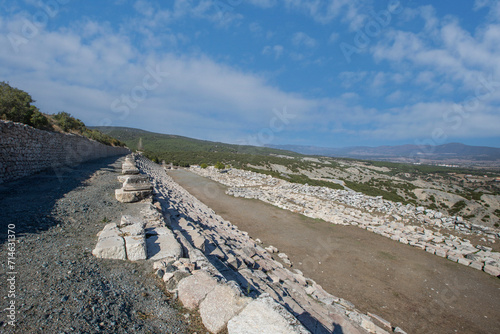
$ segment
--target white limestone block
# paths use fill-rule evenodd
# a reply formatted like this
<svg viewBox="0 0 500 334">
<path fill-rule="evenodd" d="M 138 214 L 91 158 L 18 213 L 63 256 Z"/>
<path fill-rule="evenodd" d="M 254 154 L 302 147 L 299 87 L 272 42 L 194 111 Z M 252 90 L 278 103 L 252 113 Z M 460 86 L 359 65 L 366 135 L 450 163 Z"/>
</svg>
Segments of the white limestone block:
<svg viewBox="0 0 500 334">
<path fill-rule="evenodd" d="M 126 258 L 125 243 L 123 237 L 111 237 L 99 240 L 94 250 L 92 251 L 93 255 L 99 258 L 114 259 L 118 259 L 125 260 Z"/>
<path fill-rule="evenodd" d="M 126 251 L 128 260 L 134 261 L 141 260 L 145 260 L 147 257 L 147 252 L 145 238 L 143 235 L 136 235 L 134 236 L 125 236 L 124 238 L 126 247 Z"/>
</svg>

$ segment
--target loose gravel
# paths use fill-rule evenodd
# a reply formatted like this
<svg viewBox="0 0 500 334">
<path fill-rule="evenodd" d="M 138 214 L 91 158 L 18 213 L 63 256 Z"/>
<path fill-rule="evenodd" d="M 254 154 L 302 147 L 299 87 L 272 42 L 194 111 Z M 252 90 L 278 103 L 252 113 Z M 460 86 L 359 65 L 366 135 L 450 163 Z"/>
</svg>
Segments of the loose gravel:
<svg viewBox="0 0 500 334">
<path fill-rule="evenodd" d="M 120 170 L 122 158 L 107 158 L 73 167 L 48 171 L 16 181 L 0 185 L 0 247 L 2 275 L 0 287 L 1 305 L 0 332 L 7 333 L 192 333 L 196 330 L 200 333 L 199 320 L 195 315 L 182 309 L 174 299 L 163 291 L 159 282 L 152 274 L 152 264 L 145 261 L 135 262 L 98 259 L 92 256 L 91 251 L 97 240 L 96 235 L 106 223 L 118 220 L 122 214 L 131 214 L 145 204 L 123 204 L 114 199 L 114 190 L 120 186 L 116 178 Z M 13 268 L 9 268 L 8 232 L 13 223 L 16 238 Z M 16 314 L 15 328 L 9 324 L 8 311 L 3 311 L 15 300 Z M 6 279 L 15 277 L 15 284 L 10 284 Z M 18 274 L 8 275 L 12 270 Z M 13 291 L 16 297 L 9 296 Z"/>
</svg>

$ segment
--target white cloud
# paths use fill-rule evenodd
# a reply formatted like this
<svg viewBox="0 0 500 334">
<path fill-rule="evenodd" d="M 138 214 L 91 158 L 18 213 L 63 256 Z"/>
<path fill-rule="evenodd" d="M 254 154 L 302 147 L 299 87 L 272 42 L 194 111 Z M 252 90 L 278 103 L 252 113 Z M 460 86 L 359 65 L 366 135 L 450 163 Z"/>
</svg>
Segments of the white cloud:
<svg viewBox="0 0 500 334">
<path fill-rule="evenodd" d="M 298 32 L 294 34 L 292 38 L 292 42 L 294 46 L 299 47 L 314 48 L 317 44 L 316 40 L 311 37 L 305 33 L 303 32 Z"/>
<path fill-rule="evenodd" d="M 262 54 L 267 55 L 274 55 L 275 60 L 276 59 L 279 59 L 282 55 L 284 50 L 283 46 L 279 45 L 275 45 L 273 46 L 265 46 L 262 52 Z"/>
<path fill-rule="evenodd" d="M 474 4 L 474 10 L 479 10 L 486 7 L 489 8 L 489 18 L 493 21 L 500 21 L 500 2 L 496 0 L 476 0 Z"/>
<path fill-rule="evenodd" d="M 71 27 L 56 31 L 42 30 L 19 47 L 19 52 L 15 53 L 6 37 L 10 31 L 18 31 L 23 24 L 22 16 L 0 17 L 0 78 L 31 93 L 44 112 L 68 111 L 89 124 L 131 125 L 149 130 L 231 142 L 249 133 L 255 134 L 269 126 L 275 108 L 280 110 L 285 106 L 295 117 L 286 127 L 286 131 L 345 134 L 363 138 L 403 140 L 416 137 L 429 138 L 436 128 L 442 128 L 450 138 L 458 133 L 464 136 L 498 136 L 499 115 L 497 106 L 500 100 L 500 25 L 488 22 L 472 33 L 462 28 L 458 22 L 451 19 L 436 21 L 432 8 L 420 9 L 415 17 L 424 18 L 425 32 L 389 30 L 371 50 L 374 60 L 389 63 L 390 68 L 369 68 L 363 71 L 346 71 L 337 76 L 346 92 L 339 92 L 339 97 L 309 98 L 285 91 L 271 84 L 267 76 L 223 64 L 221 58 L 211 58 L 198 51 L 183 55 L 173 47 L 157 49 L 170 51 L 153 52 L 156 40 L 166 41 L 163 45 L 175 46 L 185 42 L 188 37 L 169 29 L 170 24 L 182 19 L 198 17 L 216 23 L 219 18 L 210 1 L 176 1 L 171 10 L 158 10 L 155 3 L 135 2 L 140 13 L 129 25 L 116 32 L 106 24 L 92 21 L 73 22 Z M 157 67 L 169 73 L 155 89 L 145 91 L 146 95 L 125 113 L 112 106 L 113 102 L 141 92 L 149 69 Z M 451 95 L 459 91 L 461 97 L 473 96 L 477 88 L 484 96 L 458 127 L 443 116 L 455 107 Z M 349 11 L 350 5 L 345 1 L 329 2 L 330 14 L 320 11 L 328 7 L 323 2 L 288 0 L 288 6 L 296 8 L 308 8 L 320 20 L 328 16 L 338 18 Z M 315 39 L 303 32 L 298 32 L 291 38 L 296 51 L 286 50 L 292 60 L 302 60 L 319 44 Z M 261 53 L 282 60 L 285 50 L 284 45 L 267 42 Z M 376 103 L 367 103 L 366 93 L 378 92 L 381 101 L 392 103 L 392 110 Z M 144 42 L 137 46 L 127 37 L 130 31 L 138 31 Z M 255 33 L 265 34 L 261 26 L 256 23 L 248 26 Z M 258 6 L 273 6 L 274 1 L 259 1 Z M 239 22 L 239 14 L 235 13 L 231 22 Z M 406 90 L 409 85 L 419 86 L 416 90 Z M 487 82 L 481 85 L 480 76 Z M 332 39 L 339 37 L 333 32 Z"/>
<path fill-rule="evenodd" d="M 401 101 L 403 96 L 403 93 L 399 90 L 396 91 L 390 94 L 386 97 L 386 100 L 390 103 L 396 103 Z"/>
<path fill-rule="evenodd" d="M 0 77 L 33 95 L 42 111 L 50 113 L 64 110 L 83 120 L 88 124 L 104 124 L 110 121 L 112 125 L 134 124 L 156 131 L 189 134 L 193 128 L 207 128 L 206 132 L 225 133 L 230 129 L 235 133 L 245 131 L 258 131 L 268 123 L 273 116 L 273 109 L 286 106 L 295 114 L 301 114 L 312 108 L 314 102 L 271 86 L 264 77 L 238 70 L 217 62 L 205 56 L 176 56 L 172 54 L 144 55 L 133 47 L 128 39 L 120 34 L 102 33 L 106 29 L 96 29 L 84 39 L 80 37 L 80 31 L 42 32 L 23 46 L 18 54 L 14 53 L 6 37 L 8 22 L 0 27 Z M 152 82 L 148 69 L 157 67 L 163 72 L 169 73 L 154 90 L 144 90 L 145 78 L 149 76 L 148 86 Z M 276 44 L 272 49 L 278 56 L 282 51 L 282 46 Z M 133 99 L 131 104 L 124 103 L 123 96 Z M 84 31 L 88 25 L 75 25 Z M 112 103 L 117 100 L 121 102 L 112 107 Z M 120 108 L 129 111 L 120 112 Z"/>
<path fill-rule="evenodd" d="M 410 63 L 413 70 L 422 71 L 431 71 L 440 77 L 443 77 L 454 86 L 459 89 L 467 91 L 477 87 L 479 77 L 491 74 L 500 77 L 500 36 L 500 25 L 488 24 L 478 27 L 473 35 L 461 27 L 456 19 L 450 18 L 442 20 L 440 24 L 436 24 L 434 11 L 425 7 L 429 16 L 426 22 L 434 22 L 421 32 L 414 32 L 393 30 L 371 50 L 376 61 L 386 60 L 391 61 L 394 68 L 407 68 Z M 429 39 L 429 36 L 434 36 L 434 39 Z"/>
<path fill-rule="evenodd" d="M 155 10 L 151 3 L 145 0 L 139 0 L 135 2 L 133 6 L 136 11 L 145 16 L 149 17 L 153 16 Z"/>
<path fill-rule="evenodd" d="M 279 2 L 276 0 L 246 0 L 246 2 L 262 8 L 268 8 L 273 7 Z M 240 3 L 244 1 L 242 0 L 240 0 Z M 239 2 L 234 2 L 237 3 Z"/>
<path fill-rule="evenodd" d="M 328 41 L 329 43 L 333 43 L 337 41 L 340 35 L 338 34 L 340 33 L 335 33 L 335 32 L 331 34 Z"/>
<path fill-rule="evenodd" d="M 311 16 L 314 20 L 323 24 L 331 23 L 334 20 L 341 17 L 341 21 L 349 25 L 350 29 L 354 31 L 361 28 L 367 17 L 362 11 L 365 6 L 369 6 L 371 2 L 370 0 L 361 0 L 357 1 L 345 0 L 331 0 L 327 1 L 309 0 L 284 0 L 285 5 L 287 8 L 306 13 Z"/>
</svg>

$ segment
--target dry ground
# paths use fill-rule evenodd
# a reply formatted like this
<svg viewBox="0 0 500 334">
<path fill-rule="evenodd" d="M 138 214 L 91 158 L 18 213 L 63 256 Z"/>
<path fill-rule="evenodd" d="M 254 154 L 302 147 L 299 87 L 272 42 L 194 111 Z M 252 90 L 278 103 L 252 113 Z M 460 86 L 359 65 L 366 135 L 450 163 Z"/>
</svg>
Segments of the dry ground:
<svg viewBox="0 0 500 334">
<path fill-rule="evenodd" d="M 255 239 L 260 238 L 265 245 L 272 244 L 288 255 L 294 264 L 294 268 L 298 268 L 321 285 L 330 293 L 354 303 L 360 310 L 377 314 L 410 333 L 500 333 L 500 279 L 474 269 L 469 268 L 356 227 L 337 226 L 277 208 L 260 201 L 232 197 L 225 194 L 226 187 L 185 170 L 177 170 L 168 172 L 175 180 L 200 200 Z"/>
</svg>

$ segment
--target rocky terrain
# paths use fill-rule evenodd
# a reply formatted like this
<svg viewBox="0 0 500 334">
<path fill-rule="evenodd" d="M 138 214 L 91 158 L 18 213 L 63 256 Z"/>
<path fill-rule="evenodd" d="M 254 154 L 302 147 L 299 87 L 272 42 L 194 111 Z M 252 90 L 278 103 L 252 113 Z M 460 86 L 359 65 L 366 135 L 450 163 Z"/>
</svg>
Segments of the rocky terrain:
<svg viewBox="0 0 500 334">
<path fill-rule="evenodd" d="M 15 181 L 5 183 L 0 187 L 1 227 L 2 280 L 14 277 L 13 284 L 0 284 L 3 311 L 11 301 L 15 301 L 15 328 L 8 324 L 7 312 L 3 312 L 0 321 L 0 333 L 149 333 L 206 333 L 205 329 L 195 314 L 181 307 L 164 289 L 152 275 L 150 266 L 143 262 L 130 262 L 95 258 L 91 253 L 97 241 L 96 235 L 107 223 L 120 219 L 121 215 L 150 212 L 150 204 L 142 202 L 127 204 L 120 203 L 113 196 L 119 185 L 116 178 L 120 173 L 121 162 L 113 158 L 107 158 L 56 171 L 47 171 Z M 13 268 L 9 268 L 7 257 L 13 248 Z M 13 227 L 15 239 L 8 238 L 8 227 Z M 12 290 L 15 296 L 8 297 Z"/>
<path fill-rule="evenodd" d="M 360 311 L 350 302 L 327 292 L 320 285 L 293 266 L 287 254 L 272 246 L 264 247 L 260 240 L 255 240 L 188 193 L 165 173 L 164 168 L 139 155 L 117 160 L 112 158 L 83 164 L 69 170 L 45 172 L 1 185 L 1 203 L 3 208 L 2 253 L 15 259 L 15 264 L 5 261 L 2 269 L 11 280 L 1 290 L 5 303 L 14 302 L 15 332 L 7 317 L 0 325 L 4 332 L 57 333 L 137 332 L 142 333 L 172 332 L 253 333 L 405 333 L 402 329 L 377 315 Z M 229 194 L 260 199 L 288 210 L 340 224 L 355 225 L 493 275 L 498 275 L 497 235 L 495 231 L 428 209 L 399 204 L 349 191 L 294 184 L 265 175 L 239 170 L 221 172 L 208 168 L 195 171 L 230 186 Z M 482 238 L 483 246 L 474 244 L 463 237 Z M 453 232 L 446 235 L 439 230 Z"/>
<path fill-rule="evenodd" d="M 156 200 L 161 206 L 165 215 L 189 259 L 194 265 L 189 274 L 177 282 L 175 278 L 179 271 L 167 269 L 180 259 L 168 260 L 155 264 L 157 275 L 161 276 L 171 291 L 177 292 L 184 305 L 190 305 L 194 308 L 198 307 L 204 324 L 213 332 L 219 332 L 226 322 L 229 333 L 258 333 L 276 333 L 268 328 L 271 321 L 268 317 L 270 304 L 279 303 L 271 309 L 282 308 L 294 317 L 284 316 L 287 321 L 280 322 L 291 324 L 295 317 L 305 328 L 295 325 L 287 331 L 276 331 L 281 333 L 309 331 L 313 333 L 381 333 L 394 332 L 403 333 L 404 331 L 378 316 L 361 313 L 349 302 L 328 293 L 317 283 L 306 277 L 298 270 L 292 270 L 272 258 L 272 253 L 279 251 L 273 247 L 264 248 L 259 245 L 259 240 L 254 240 L 199 201 L 172 180 L 162 167 L 138 156 L 137 161 L 138 167 L 151 177 Z M 194 296 L 188 292 L 194 289 L 192 284 L 213 285 L 200 296 Z M 211 293 L 216 289 L 228 289 L 225 300 Z M 260 312 L 256 312 L 258 303 L 265 303 L 269 307 Z M 285 253 L 278 253 L 283 262 L 291 264 Z M 212 280 L 221 282 L 227 288 L 218 288 Z M 270 319 L 283 318 L 281 311 Z M 254 323 L 251 328 L 243 324 Z M 212 310 L 220 310 L 216 315 Z"/>
<path fill-rule="evenodd" d="M 478 225 L 490 227 L 500 227 L 500 173 L 496 170 L 463 169 L 448 167 L 400 164 L 381 162 L 353 160 L 324 157 L 295 157 L 283 155 L 274 163 L 262 162 L 258 164 L 243 166 L 253 171 L 276 176 L 284 180 L 291 180 L 295 177 L 304 176 L 312 180 L 317 180 L 343 186 L 347 190 L 351 189 L 373 196 L 381 196 L 394 202 L 410 203 L 416 206 L 422 206 L 451 215 L 459 215 Z"/>
<path fill-rule="evenodd" d="M 428 252 L 488 273 L 495 276 L 500 276 L 500 253 L 493 251 L 499 236 L 498 230 L 470 223 L 458 216 L 447 216 L 440 212 L 420 206 L 416 207 L 410 204 L 404 205 L 385 200 L 380 197 L 373 197 L 350 191 L 295 184 L 266 175 L 234 169 L 222 173 L 213 167 L 204 169 L 191 167 L 191 171 L 210 178 L 230 187 L 227 193 L 239 197 L 254 198 L 309 217 L 322 219 L 335 224 L 354 225 L 398 241 L 424 250 Z M 465 236 L 480 235 L 480 245 L 473 245 Z"/>
</svg>

